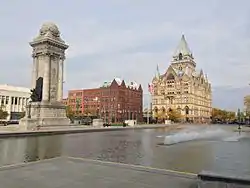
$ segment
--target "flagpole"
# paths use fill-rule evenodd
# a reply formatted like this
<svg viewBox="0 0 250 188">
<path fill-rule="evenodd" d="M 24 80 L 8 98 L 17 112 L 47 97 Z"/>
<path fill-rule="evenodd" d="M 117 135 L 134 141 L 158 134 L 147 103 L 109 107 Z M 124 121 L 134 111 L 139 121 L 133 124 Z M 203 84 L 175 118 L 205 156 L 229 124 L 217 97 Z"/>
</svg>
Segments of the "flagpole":
<svg viewBox="0 0 250 188">
<path fill-rule="evenodd" d="M 147 124 L 149 124 L 149 116 L 150 102 L 150 93 L 148 99 L 148 103 L 147 116 Z"/>
<path fill-rule="evenodd" d="M 149 95 L 148 99 L 148 103 L 147 118 L 147 124 L 149 124 L 149 114 L 151 107 L 151 97 L 153 92 L 153 88 L 152 84 L 148 84 L 148 95 Z"/>
</svg>

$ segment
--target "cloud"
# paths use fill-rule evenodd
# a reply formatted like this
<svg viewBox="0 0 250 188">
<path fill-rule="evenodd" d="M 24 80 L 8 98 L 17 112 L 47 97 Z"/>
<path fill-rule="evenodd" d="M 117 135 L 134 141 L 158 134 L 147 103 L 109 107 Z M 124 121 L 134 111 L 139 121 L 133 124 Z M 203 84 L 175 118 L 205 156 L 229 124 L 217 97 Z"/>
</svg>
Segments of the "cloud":
<svg viewBox="0 0 250 188">
<path fill-rule="evenodd" d="M 226 86 L 222 87 L 214 87 L 213 91 L 213 95 L 217 97 L 213 97 L 213 105 L 214 107 L 218 107 L 224 109 L 231 110 L 236 112 L 238 108 L 242 109 L 243 111 L 242 105 L 243 107 L 243 98 L 250 93 L 250 88 L 249 86 L 247 87 L 234 88 Z"/>
<path fill-rule="evenodd" d="M 96 22 L 92 23 L 83 24 L 90 30 L 82 31 L 78 28 L 76 34 L 79 32 L 79 35 L 81 35 L 81 38 L 76 38 L 72 36 L 71 43 L 71 47 L 69 50 L 69 57 L 79 56 L 92 55 L 109 54 L 120 53 L 124 50 L 132 49 L 138 46 L 150 44 L 174 33 L 176 29 L 172 23 L 166 22 L 158 24 L 129 27 L 125 29 L 115 29 L 111 27 L 106 26 L 101 23 Z M 102 31 L 97 33 L 92 31 Z"/>
<path fill-rule="evenodd" d="M 26 3 L 6 1 L 0 6 L 0 20 L 3 28 L 0 33 L 0 48 L 1 54 L 0 59 L 2 70 L 0 76 L 1 82 L 17 85 L 30 85 L 32 59 L 31 52 L 28 42 L 38 34 L 39 28 L 44 21 L 53 21 L 57 23 L 64 39 L 70 46 L 67 52 L 65 93 L 67 89 L 98 87 L 103 81 L 112 79 L 116 77 L 121 77 L 127 80 L 135 80 L 142 85 L 147 94 L 147 83 L 150 82 L 158 63 L 162 74 L 164 73 L 169 65 L 173 53 L 180 39 L 182 33 L 184 33 L 196 60 L 197 68 L 202 68 L 207 73 L 215 91 L 213 97 L 216 105 L 224 107 L 232 100 L 228 98 L 221 100 L 222 96 L 242 97 L 246 93 L 244 89 L 249 82 L 249 59 L 250 39 L 249 35 L 250 29 L 249 12 L 250 4 L 248 0 L 231 1 L 225 0 L 217 0 L 203 1 L 197 0 L 189 1 L 181 0 L 159 1 L 143 0 L 134 1 L 130 0 L 82 1 L 78 0 L 66 1 L 53 1 L 45 0 L 41 3 L 36 0 L 27 0 Z M 236 102 L 227 107 L 229 108 L 243 104 Z M 13 75 L 19 76 L 17 80 Z M 226 90 L 225 86 L 232 89 Z"/>
</svg>

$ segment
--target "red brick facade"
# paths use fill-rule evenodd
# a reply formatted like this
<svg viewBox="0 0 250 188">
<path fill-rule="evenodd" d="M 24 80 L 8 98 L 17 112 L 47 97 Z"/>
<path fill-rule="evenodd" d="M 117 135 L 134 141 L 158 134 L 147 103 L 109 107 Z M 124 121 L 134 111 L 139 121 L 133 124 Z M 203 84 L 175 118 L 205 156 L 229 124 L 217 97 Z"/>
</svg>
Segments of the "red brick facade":
<svg viewBox="0 0 250 188">
<path fill-rule="evenodd" d="M 123 120 L 132 119 L 139 121 L 142 121 L 143 114 L 142 109 L 143 104 L 142 103 L 143 91 L 141 85 L 134 87 L 126 85 L 123 80 L 120 84 L 114 79 L 109 85 L 98 88 L 93 89 L 75 90 L 70 90 L 68 93 L 68 104 L 75 113 L 83 115 L 88 115 L 86 114 L 97 116 L 104 119 L 105 121 L 112 122 L 122 122 Z"/>
<path fill-rule="evenodd" d="M 68 104 L 68 98 L 64 99 L 63 98 L 62 103 L 67 106 Z"/>
</svg>

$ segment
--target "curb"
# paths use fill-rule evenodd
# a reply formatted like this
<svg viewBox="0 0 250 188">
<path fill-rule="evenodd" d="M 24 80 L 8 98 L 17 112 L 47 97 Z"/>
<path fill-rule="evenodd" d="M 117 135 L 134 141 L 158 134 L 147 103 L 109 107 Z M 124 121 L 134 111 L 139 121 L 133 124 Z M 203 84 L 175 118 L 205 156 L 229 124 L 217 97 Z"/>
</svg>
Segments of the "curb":
<svg viewBox="0 0 250 188">
<path fill-rule="evenodd" d="M 164 128 L 169 126 L 163 125 L 159 125 L 157 126 L 151 126 L 125 127 L 118 127 L 112 128 L 114 127 L 108 128 L 88 128 L 74 129 L 48 130 L 31 131 L 27 131 L 9 132 L 4 132 L 0 133 L 0 138 L 17 137 L 37 136 L 53 135 L 66 134 L 68 134 L 84 133 L 95 132 L 100 132 L 113 131 L 128 130 L 147 129 Z"/>
</svg>

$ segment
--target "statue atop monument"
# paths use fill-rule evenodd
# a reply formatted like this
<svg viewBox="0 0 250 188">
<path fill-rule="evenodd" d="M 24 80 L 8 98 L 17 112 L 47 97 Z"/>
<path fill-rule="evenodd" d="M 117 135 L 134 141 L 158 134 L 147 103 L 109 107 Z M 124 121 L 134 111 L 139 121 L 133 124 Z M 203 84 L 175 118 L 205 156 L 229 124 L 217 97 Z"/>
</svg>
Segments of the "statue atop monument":
<svg viewBox="0 0 250 188">
<path fill-rule="evenodd" d="M 63 78 L 65 55 L 65 51 L 68 47 L 64 40 L 61 39 L 60 32 L 58 28 L 55 24 L 50 22 L 46 22 L 40 28 L 38 36 L 34 38 L 30 45 L 33 49 L 32 55 L 33 61 L 32 79 L 31 94 L 31 104 L 26 107 L 31 108 L 29 111 L 30 115 L 27 113 L 27 116 L 20 120 L 20 125 L 25 125 L 29 127 L 48 125 L 60 125 L 69 124 L 69 120 L 66 117 L 65 105 L 62 104 L 63 92 Z"/>
<path fill-rule="evenodd" d="M 62 42 L 65 43 L 61 38 L 60 36 L 60 32 L 58 28 L 55 23 L 49 22 L 45 22 L 47 23 L 44 23 L 40 29 L 39 34 L 34 40 L 34 41 L 39 40 L 40 40 L 47 37 L 48 38 L 54 39 Z"/>
</svg>

